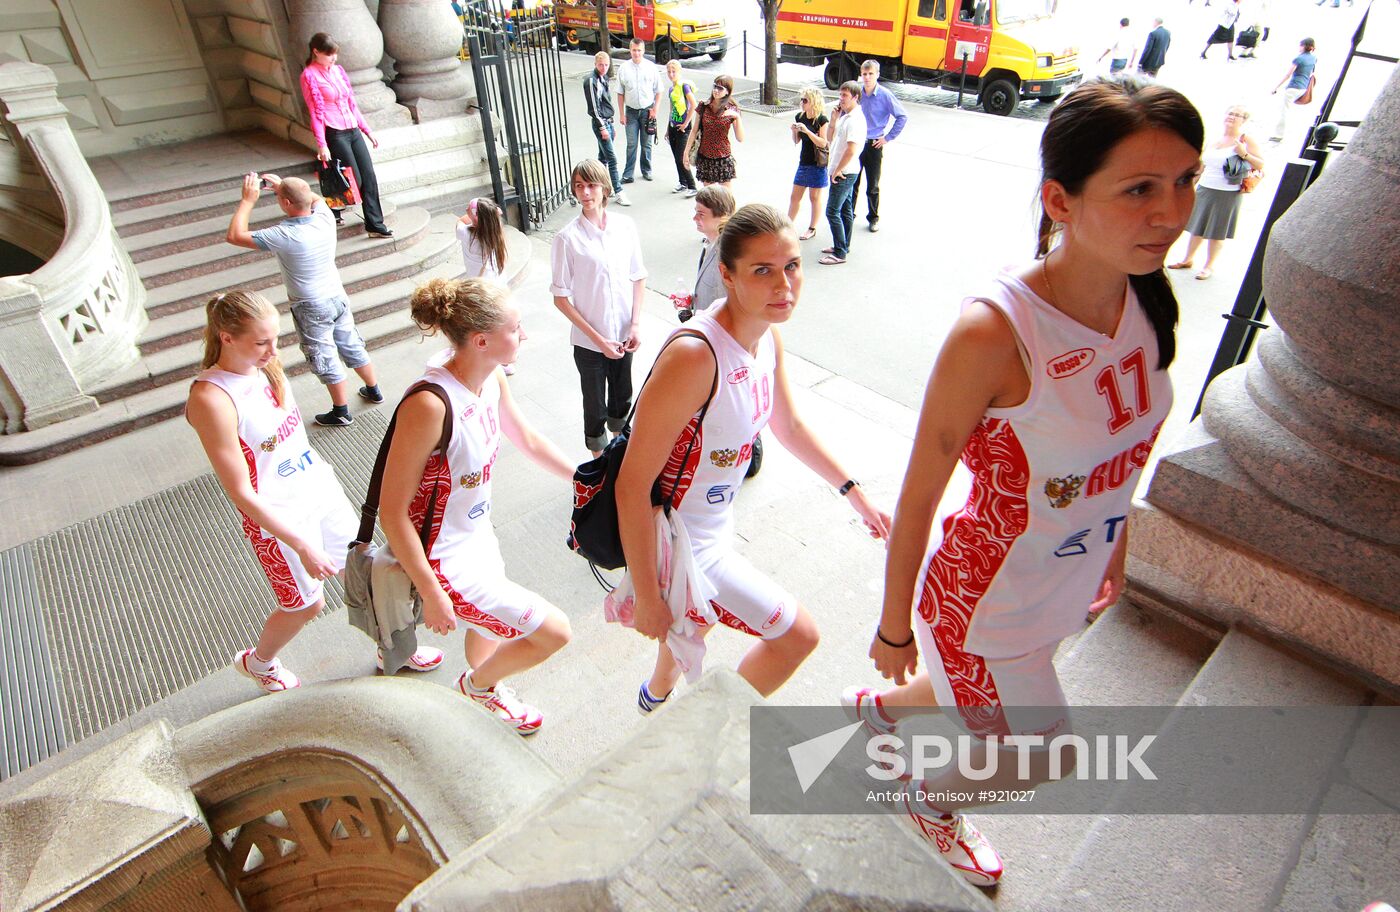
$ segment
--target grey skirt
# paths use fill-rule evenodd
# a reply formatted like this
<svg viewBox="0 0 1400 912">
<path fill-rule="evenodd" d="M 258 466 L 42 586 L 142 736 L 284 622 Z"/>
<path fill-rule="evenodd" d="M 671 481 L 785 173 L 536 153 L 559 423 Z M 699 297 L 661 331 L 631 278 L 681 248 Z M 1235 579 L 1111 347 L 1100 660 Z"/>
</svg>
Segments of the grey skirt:
<svg viewBox="0 0 1400 912">
<path fill-rule="evenodd" d="M 1186 229 L 1190 234 L 1210 240 L 1233 239 L 1242 195 L 1237 191 L 1228 191 L 1198 187 L 1194 207 Z"/>
</svg>

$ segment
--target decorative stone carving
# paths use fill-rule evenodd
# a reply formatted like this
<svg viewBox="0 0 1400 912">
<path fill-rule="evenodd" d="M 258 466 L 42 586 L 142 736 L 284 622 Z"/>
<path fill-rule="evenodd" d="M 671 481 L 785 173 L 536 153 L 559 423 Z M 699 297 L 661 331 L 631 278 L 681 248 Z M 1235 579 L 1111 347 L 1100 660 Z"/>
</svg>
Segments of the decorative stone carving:
<svg viewBox="0 0 1400 912">
<path fill-rule="evenodd" d="M 394 94 L 385 84 L 379 63 L 384 55 L 384 40 L 377 24 L 362 0 L 289 0 L 287 5 L 290 25 L 294 73 L 298 75 L 306 59 L 309 39 L 317 32 L 327 32 L 339 43 L 339 63 L 346 71 L 355 93 L 356 101 L 370 126 L 375 129 L 407 124 L 413 119 L 408 111 L 395 103 Z"/>
<path fill-rule="evenodd" d="M 56 76 L 46 67 L 23 62 L 0 64 L 0 121 L 16 151 L 42 175 L 62 208 L 64 229 L 62 243 L 44 265 L 31 274 L 0 281 L 0 382 L 6 433 L 36 428 L 97 409 L 97 402 L 82 392 L 133 363 L 139 355 L 135 342 L 146 323 L 144 287 L 115 235 L 107 202 L 69 128 L 66 109 L 56 96 Z"/>
<path fill-rule="evenodd" d="M 1206 536 L 1223 538 L 1225 549 L 1279 561 L 1317 581 L 1317 596 L 1302 590 L 1285 605 L 1263 600 L 1243 606 L 1248 621 L 1356 669 L 1400 685 L 1400 498 L 1400 372 L 1395 369 L 1395 352 L 1400 346 L 1400 70 L 1396 71 L 1344 153 L 1331 156 L 1322 175 L 1273 227 L 1266 251 L 1263 288 L 1278 328 L 1265 332 L 1255 360 L 1219 376 L 1207 392 L 1201 420 L 1157 468 L 1146 501 Z M 1296 620 L 1298 613 L 1341 602 L 1329 586 L 1358 600 L 1371 628 L 1390 632 L 1371 637 L 1377 653 L 1361 668 L 1355 655 L 1336 651 L 1336 642 L 1313 637 Z M 1149 543 L 1159 577 L 1185 579 L 1198 575 L 1166 558 L 1166 549 Z M 1216 614 L 1214 604 L 1193 604 L 1184 593 L 1165 592 L 1203 612 Z M 1338 616 L 1334 624 L 1352 626 Z"/>
<path fill-rule="evenodd" d="M 464 113 L 474 97 L 471 82 L 463 64 L 458 58 L 462 40 L 461 24 L 453 13 L 451 5 L 437 0 L 380 0 L 379 19 L 388 53 L 394 58 L 397 71 L 392 87 L 400 102 L 412 111 L 417 122 Z"/>
</svg>

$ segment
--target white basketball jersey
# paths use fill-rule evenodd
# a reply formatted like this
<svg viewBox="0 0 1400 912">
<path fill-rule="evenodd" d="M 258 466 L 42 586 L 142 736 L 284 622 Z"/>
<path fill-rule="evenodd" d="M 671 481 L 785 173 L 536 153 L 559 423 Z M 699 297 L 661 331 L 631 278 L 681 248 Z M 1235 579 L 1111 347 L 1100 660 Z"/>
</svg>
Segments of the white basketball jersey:
<svg viewBox="0 0 1400 912">
<path fill-rule="evenodd" d="M 288 387 L 284 405 L 277 405 L 272 388 L 261 369 L 245 376 L 212 367 L 198 374 L 195 382 L 208 382 L 225 391 L 233 401 L 237 414 L 237 431 L 252 487 L 262 501 L 275 510 L 285 510 L 291 519 L 318 517 L 345 500 L 333 470 L 309 444 L 301 414 Z M 250 538 L 271 536 L 245 515 L 243 519 L 244 531 Z"/>
<path fill-rule="evenodd" d="M 987 410 L 960 458 L 972 476 L 972 491 L 964 508 L 943 522 L 943 539 L 929 561 L 918 608 L 943 643 L 990 658 L 1020 656 L 1080 629 L 1126 521 L 1134 488 L 1173 402 L 1168 372 L 1157 369 L 1158 347 L 1152 326 L 1130 287 L 1117 331 L 1111 338 L 1084 326 L 1052 307 L 1015 276 L 1003 272 L 988 295 L 967 299 L 986 301 L 1006 317 L 1023 346 L 1031 389 L 1024 404 Z"/>
<path fill-rule="evenodd" d="M 492 478 L 499 450 L 500 439 L 499 412 L 500 388 L 498 372 L 493 371 L 477 396 L 444 367 L 432 363 L 418 380 L 434 383 L 446 390 L 453 409 L 453 430 L 446 452 L 435 450 L 430 456 L 409 511 L 415 528 L 420 528 L 435 486 L 438 492 L 427 550 L 428 560 L 442 563 L 442 572 L 451 580 L 461 569 L 468 573 L 500 568 L 499 551 L 490 519 Z M 486 566 L 466 567 L 466 563 L 484 561 Z M 441 364 L 451 352 L 433 359 Z"/>
<path fill-rule="evenodd" d="M 718 387 L 701 427 L 698 412 L 680 435 L 661 475 L 661 489 L 664 496 L 677 487 L 675 503 L 696 551 L 714 543 L 726 542 L 732 537 L 733 521 L 732 501 L 743 482 L 751 458 L 753 442 L 772 416 L 776 357 L 772 331 L 765 332 L 753 357 L 714 319 L 722 300 L 715 307 L 697 314 L 680 332 L 698 331 L 706 337 L 714 348 L 719 370 Z M 675 485 L 678 469 L 681 483 Z"/>
</svg>

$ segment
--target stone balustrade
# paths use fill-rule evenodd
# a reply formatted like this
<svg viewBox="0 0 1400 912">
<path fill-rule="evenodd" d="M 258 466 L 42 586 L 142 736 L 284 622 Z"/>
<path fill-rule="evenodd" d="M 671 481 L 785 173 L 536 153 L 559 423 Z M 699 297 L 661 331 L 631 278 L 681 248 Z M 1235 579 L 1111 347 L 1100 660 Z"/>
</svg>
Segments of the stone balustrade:
<svg viewBox="0 0 1400 912">
<path fill-rule="evenodd" d="M 0 120 L 16 155 L 49 185 L 63 215 L 62 240 L 44 265 L 31 274 L 0 279 L 0 421 L 6 434 L 30 430 L 98 409 L 97 401 L 83 391 L 137 361 L 137 338 L 146 324 L 145 291 L 130 259 L 117 240 L 108 204 L 66 121 L 67 111 L 57 99 L 55 74 L 45 66 L 15 61 L 0 65 Z M 17 209 L 34 208 L 36 220 L 50 215 L 15 188 L 0 188 Z"/>
</svg>

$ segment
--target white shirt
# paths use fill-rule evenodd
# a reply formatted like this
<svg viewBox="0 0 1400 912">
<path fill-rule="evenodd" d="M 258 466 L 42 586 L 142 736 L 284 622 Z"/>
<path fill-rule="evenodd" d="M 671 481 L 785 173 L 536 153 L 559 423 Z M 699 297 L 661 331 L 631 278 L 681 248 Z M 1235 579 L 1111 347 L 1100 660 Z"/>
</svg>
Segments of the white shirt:
<svg viewBox="0 0 1400 912">
<path fill-rule="evenodd" d="M 469 226 L 459 221 L 456 227 L 456 236 L 461 246 L 464 265 L 464 275 L 468 278 L 482 277 L 502 281 L 502 273 L 497 267 L 494 257 L 488 257 L 481 245 L 472 233 Z"/>
<path fill-rule="evenodd" d="M 651 108 L 656 102 L 657 97 L 661 90 L 661 71 L 656 65 L 644 59 L 639 63 L 633 63 L 630 59 L 618 65 L 617 76 L 626 107 L 638 109 Z"/>
<path fill-rule="evenodd" d="M 847 145 L 853 143 L 857 146 L 857 150 L 843 172 L 848 175 L 856 175 L 860 169 L 859 149 L 865 145 L 867 130 L 866 119 L 857 105 L 849 113 L 841 112 L 833 129 L 828 162 L 830 174 L 835 175 L 846 150 Z"/>
<path fill-rule="evenodd" d="M 1234 26 L 1240 15 L 1240 10 L 1237 4 L 1231 3 L 1227 1 L 1220 14 L 1219 21 L 1220 26 L 1228 29 Z"/>
<path fill-rule="evenodd" d="M 1128 60 L 1133 56 L 1134 44 L 1132 38 L 1126 29 L 1121 29 L 1115 42 L 1110 50 L 1110 59 L 1115 60 Z"/>
<path fill-rule="evenodd" d="M 625 216 L 604 210 L 604 228 L 600 229 L 581 214 L 561 229 L 552 242 L 551 260 L 552 278 L 550 289 L 553 295 L 570 298 L 572 304 L 588 324 L 605 338 L 620 342 L 626 340 L 632 314 L 633 283 L 647 276 L 634 222 Z M 571 332 L 571 344 L 594 351 L 600 351 L 593 341 L 575 325 Z"/>
</svg>

